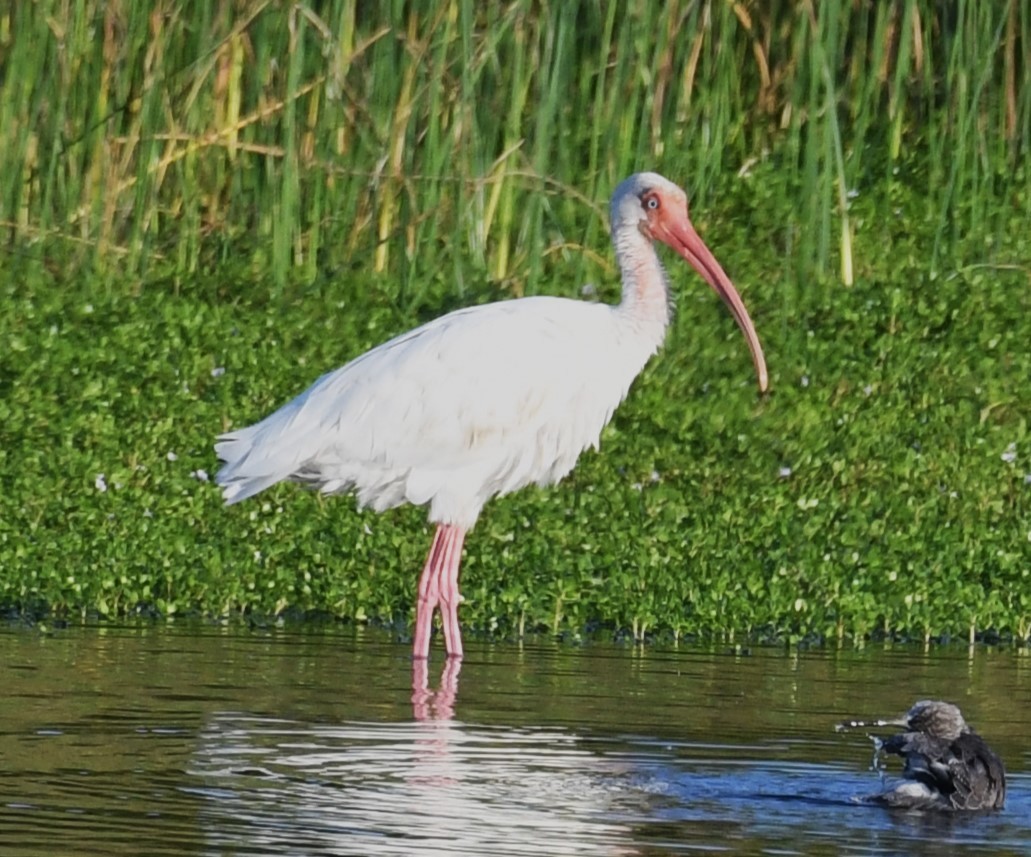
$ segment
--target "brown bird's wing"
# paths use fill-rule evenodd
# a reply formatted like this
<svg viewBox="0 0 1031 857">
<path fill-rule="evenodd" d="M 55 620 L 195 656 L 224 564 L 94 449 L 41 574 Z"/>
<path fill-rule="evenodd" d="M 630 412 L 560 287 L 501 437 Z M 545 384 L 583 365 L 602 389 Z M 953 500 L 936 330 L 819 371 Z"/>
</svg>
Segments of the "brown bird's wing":
<svg viewBox="0 0 1031 857">
<path fill-rule="evenodd" d="M 951 744 L 948 766 L 954 787 L 950 800 L 955 808 L 969 810 L 1002 809 L 1005 799 L 1005 774 L 1002 761 L 977 733 L 966 733 Z"/>
<path fill-rule="evenodd" d="M 905 761 L 904 777 L 925 786 L 925 793 L 902 787 L 885 795 L 891 805 L 929 808 L 935 805 L 945 809 L 964 810 L 1001 809 L 1005 798 L 1005 775 L 1002 763 L 981 737 L 973 733 L 967 733 L 952 741 L 934 737 L 921 732 L 906 732 L 891 737 L 883 743 L 884 751 L 901 756 Z"/>
</svg>

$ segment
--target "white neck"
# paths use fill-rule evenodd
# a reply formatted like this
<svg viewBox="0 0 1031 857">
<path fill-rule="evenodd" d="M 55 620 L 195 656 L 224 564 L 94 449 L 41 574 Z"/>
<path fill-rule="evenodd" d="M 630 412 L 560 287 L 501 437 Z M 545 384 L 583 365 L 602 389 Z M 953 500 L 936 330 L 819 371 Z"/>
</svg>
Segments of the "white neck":
<svg viewBox="0 0 1031 857">
<path fill-rule="evenodd" d="M 622 296 L 618 311 L 628 324 L 651 341 L 652 351 L 657 350 L 663 341 L 670 319 L 670 302 L 666 274 L 653 243 L 635 226 L 626 225 L 613 234 L 613 245 L 622 276 Z"/>
</svg>

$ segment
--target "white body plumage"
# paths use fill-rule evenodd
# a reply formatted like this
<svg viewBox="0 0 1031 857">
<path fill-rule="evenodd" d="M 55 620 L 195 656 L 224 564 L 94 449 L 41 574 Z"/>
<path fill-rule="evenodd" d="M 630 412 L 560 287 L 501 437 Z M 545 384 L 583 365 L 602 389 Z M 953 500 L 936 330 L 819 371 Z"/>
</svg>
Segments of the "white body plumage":
<svg viewBox="0 0 1031 857">
<path fill-rule="evenodd" d="M 405 503 L 429 504 L 429 520 L 472 528 L 485 501 L 531 484 L 550 485 L 568 474 L 585 448 L 598 446 L 600 434 L 643 366 L 661 343 L 663 329 L 643 330 L 626 322 L 618 307 L 552 297 L 536 297 L 458 310 L 391 340 L 320 378 L 311 387 L 258 424 L 221 436 L 215 450 L 226 463 L 219 476 L 227 502 L 240 501 L 285 478 L 311 483 L 327 494 L 354 490 L 361 505 L 380 511 Z"/>
</svg>

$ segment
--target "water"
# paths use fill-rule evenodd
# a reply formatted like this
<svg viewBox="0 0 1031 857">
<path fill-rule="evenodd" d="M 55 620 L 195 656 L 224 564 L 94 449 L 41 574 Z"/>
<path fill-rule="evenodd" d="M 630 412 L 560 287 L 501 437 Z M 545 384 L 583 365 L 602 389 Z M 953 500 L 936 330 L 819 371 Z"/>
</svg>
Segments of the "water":
<svg viewBox="0 0 1031 857">
<path fill-rule="evenodd" d="M 896 854 L 1031 855 L 1031 659 L 1027 653 L 986 649 L 815 651 L 629 648 L 592 644 L 583 647 L 470 643 L 460 671 L 446 667 L 437 649 L 426 673 L 414 672 L 406 645 L 367 631 L 358 638 L 336 629 L 260 630 L 177 625 L 168 627 L 70 629 L 47 635 L 27 630 L 0 630 L 0 852 L 4 855 L 421 855 Z M 878 788 L 870 743 L 862 733 L 838 735 L 832 725 L 848 717 L 902 713 L 918 697 L 954 700 L 1004 759 L 1009 771 L 1007 809 L 1001 814 L 953 817 L 893 813 L 851 801 Z"/>
</svg>

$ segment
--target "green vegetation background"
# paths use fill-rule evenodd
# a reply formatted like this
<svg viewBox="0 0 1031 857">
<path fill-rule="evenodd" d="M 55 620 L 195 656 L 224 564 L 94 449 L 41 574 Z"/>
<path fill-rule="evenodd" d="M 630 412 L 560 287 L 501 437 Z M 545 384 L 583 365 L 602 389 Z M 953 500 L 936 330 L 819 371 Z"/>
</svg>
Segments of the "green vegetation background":
<svg viewBox="0 0 1031 857">
<path fill-rule="evenodd" d="M 561 486 L 494 501 L 466 545 L 464 624 L 499 635 L 535 630 L 832 638 L 998 634 L 1026 639 L 1031 631 L 1031 173 L 1031 13 L 1023 2 L 748 3 L 330 2 L 151 3 L 43 0 L 0 8 L 0 404 L 0 606 L 29 615 L 312 613 L 406 625 L 429 532 L 421 509 L 372 515 L 287 485 L 225 510 L 214 486 L 213 436 L 266 415 L 326 371 L 401 331 L 458 306 L 534 293 L 619 298 L 604 221 L 607 197 L 620 178 L 639 169 L 658 169 L 692 193 L 694 222 L 743 293 L 768 352 L 772 395 L 758 400 L 746 348 L 732 321 L 692 273 L 670 264 L 679 307 L 665 350 L 652 362 L 592 453 Z"/>
</svg>

